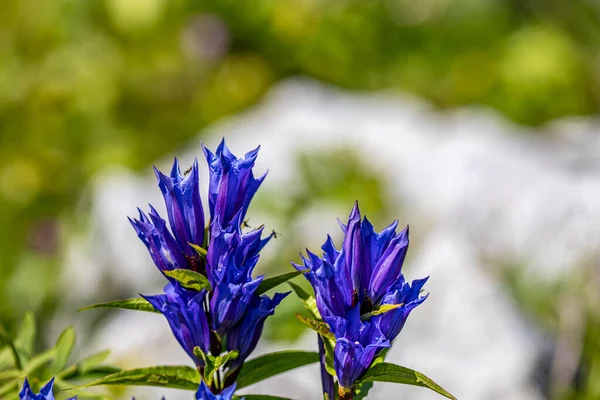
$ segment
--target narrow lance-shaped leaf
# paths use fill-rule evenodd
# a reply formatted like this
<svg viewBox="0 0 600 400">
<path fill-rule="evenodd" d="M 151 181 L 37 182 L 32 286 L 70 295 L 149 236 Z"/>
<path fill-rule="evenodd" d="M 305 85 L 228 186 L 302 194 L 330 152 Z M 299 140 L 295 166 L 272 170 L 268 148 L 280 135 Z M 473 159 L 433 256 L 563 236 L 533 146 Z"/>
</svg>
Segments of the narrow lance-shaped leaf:
<svg viewBox="0 0 600 400">
<path fill-rule="evenodd" d="M 292 282 L 287 282 L 296 294 L 303 302 L 305 306 L 315 319 L 322 320 L 316 304 L 316 299 L 307 292 L 300 286 Z"/>
<path fill-rule="evenodd" d="M 301 322 L 308 326 L 308 327 L 321 335 L 326 338 L 335 341 L 335 335 L 331 332 L 328 324 L 324 322 L 320 321 L 314 320 L 309 319 L 297 313 L 296 318 Z"/>
<path fill-rule="evenodd" d="M 211 286 L 207 278 L 203 275 L 197 272 L 191 270 L 185 269 L 174 269 L 176 270 L 164 271 L 165 275 L 174 279 L 178 281 L 184 288 L 197 291 L 206 290 L 210 290 Z"/>
<path fill-rule="evenodd" d="M 188 366 L 156 366 L 151 367 L 128 370 L 109 375 L 80 386 L 82 388 L 101 385 L 136 385 L 193 390 L 197 390 L 200 381 L 200 377 L 197 370 Z"/>
<path fill-rule="evenodd" d="M 54 375 L 61 371 L 67 365 L 68 359 L 73 349 L 75 342 L 75 332 L 73 327 L 69 326 L 62 332 L 58 339 L 55 347 L 56 353 L 52 369 Z"/>
<path fill-rule="evenodd" d="M 15 337 L 14 343 L 16 348 L 19 352 L 23 360 L 26 361 L 33 355 L 33 348 L 35 340 L 36 330 L 35 317 L 33 313 L 27 312 L 22 320 L 20 328 Z"/>
<path fill-rule="evenodd" d="M 251 360 L 245 362 L 236 381 L 238 389 L 248 386 L 281 373 L 310 364 L 315 363 L 319 361 L 319 354 L 315 352 L 295 351 L 281 351 L 260 356 Z"/>
<path fill-rule="evenodd" d="M 362 379 L 362 382 L 367 382 L 371 381 L 378 382 L 388 382 L 412 385 L 428 388 L 450 399 L 456 400 L 455 397 L 429 378 L 423 374 L 408 368 L 389 363 L 383 362 L 369 369 Z"/>
<path fill-rule="evenodd" d="M 149 303 L 145 299 L 141 298 L 131 298 L 133 299 L 120 300 L 94 304 L 82 308 L 77 311 L 81 311 L 98 308 L 106 308 L 125 309 L 130 310 L 157 313 L 161 314 Z"/>
<path fill-rule="evenodd" d="M 255 293 L 259 295 L 263 294 L 269 290 L 274 288 L 300 275 L 304 273 L 304 271 L 294 271 L 288 273 L 265 279 L 260 283 Z"/>
</svg>

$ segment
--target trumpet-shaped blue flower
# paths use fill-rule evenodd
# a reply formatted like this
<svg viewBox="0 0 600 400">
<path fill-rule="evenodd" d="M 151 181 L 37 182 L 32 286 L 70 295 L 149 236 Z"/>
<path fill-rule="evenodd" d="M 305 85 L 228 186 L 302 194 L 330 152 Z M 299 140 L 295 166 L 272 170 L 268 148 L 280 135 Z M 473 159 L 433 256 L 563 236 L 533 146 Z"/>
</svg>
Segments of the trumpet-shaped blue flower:
<svg viewBox="0 0 600 400">
<path fill-rule="evenodd" d="M 53 392 L 54 377 L 45 385 L 41 389 L 39 394 L 35 394 L 31 388 L 27 378 L 25 378 L 23 386 L 19 394 L 19 400 L 54 400 Z M 68 400 L 76 400 L 78 396 L 76 396 Z"/>
<path fill-rule="evenodd" d="M 204 216 L 199 189 L 199 176 L 197 159 L 193 164 L 189 174 L 185 177 L 181 172 L 176 158 L 169 177 L 154 168 L 165 203 L 170 227 L 169 231 L 166 222 L 151 205 L 149 217 L 139 210 L 139 219 L 129 219 L 141 240 L 146 246 L 154 262 L 161 271 L 183 268 L 204 272 L 203 261 L 189 243 L 201 246 L 204 240 Z"/>
<path fill-rule="evenodd" d="M 236 385 L 234 384 L 224 389 L 221 393 L 217 394 L 213 394 L 209 387 L 202 381 L 196 394 L 196 400 L 232 400 L 235 391 Z M 244 398 L 239 399 L 244 400 Z"/>
<path fill-rule="evenodd" d="M 307 257 L 302 256 L 303 265 L 294 265 L 299 270 L 309 270 L 305 275 L 315 290 L 317 306 L 322 317 L 329 325 L 336 337 L 335 358 L 335 366 L 341 386 L 348 388 L 363 374 L 380 351 L 390 343 L 400 332 L 410 312 L 427 298 L 418 294 L 428 278 L 413 281 L 412 285 L 405 282 L 402 272 L 402 267 L 408 248 L 408 228 L 396 233 L 398 222 L 394 222 L 379 233 L 375 232 L 372 224 L 365 217 L 362 221 L 358 204 L 354 205 L 347 224 L 339 223 L 345 235 L 341 249 L 337 250 L 330 236 L 322 247 L 323 253 L 322 258 L 308 251 Z M 368 316 L 385 304 L 398 306 L 379 315 Z"/>
<path fill-rule="evenodd" d="M 199 346 L 206 354 L 210 347 L 210 329 L 206 314 L 203 308 L 203 303 L 206 295 L 206 291 L 195 292 L 186 290 L 182 288 L 177 284 L 170 283 L 165 288 L 165 294 L 150 296 L 143 296 L 156 310 L 161 312 L 167 320 L 175 337 L 185 351 L 194 361 L 199 366 L 203 366 L 205 361 L 195 356 L 193 351 L 194 347 Z"/>
<path fill-rule="evenodd" d="M 256 192 L 266 176 L 266 172 L 262 177 L 255 179 L 252 171 L 260 146 L 249 152 L 242 158 L 238 158 L 230 152 L 223 139 L 214 153 L 204 147 L 203 148 L 210 170 L 209 197 L 208 195 L 210 214 L 212 220 L 218 219 L 223 226 L 227 226 L 237 216 L 243 220 L 253 196 Z"/>
<path fill-rule="evenodd" d="M 347 318 L 339 317 L 325 317 L 325 320 L 329 325 L 336 338 L 336 342 L 334 350 L 334 366 L 339 383 L 343 388 L 351 388 L 356 380 L 358 379 L 365 373 L 381 350 L 390 346 L 390 342 L 381 331 L 377 323 L 370 321 L 362 322 L 358 306 L 348 312 Z"/>
<path fill-rule="evenodd" d="M 188 244 L 202 245 L 204 238 L 205 223 L 199 187 L 199 180 L 198 163 L 195 159 L 189 173 L 186 177 L 181 173 L 177 159 L 175 160 L 169 177 L 165 175 L 155 168 L 155 172 L 159 183 L 159 187 L 164 197 L 169 223 L 177 243 L 186 256 L 191 257 L 196 256 L 196 251 Z"/>
<path fill-rule="evenodd" d="M 243 234 L 240 227 L 240 214 L 235 219 L 239 223 L 223 228 L 217 223 L 213 225 L 211 231 L 211 240 L 207 254 L 207 276 L 214 290 L 210 302 L 211 314 L 213 318 L 213 330 L 222 335 L 236 323 L 243 315 L 253 295 L 263 278 L 262 275 L 255 279 L 252 278 L 252 272 L 259 258 L 259 252 L 271 238 L 261 239 L 262 227 L 249 233 Z"/>
<path fill-rule="evenodd" d="M 231 362 L 230 367 L 233 370 L 239 367 L 255 348 L 262 333 L 264 323 L 268 316 L 273 315 L 276 307 L 289 293 L 276 293 L 272 299 L 267 296 L 254 296 L 249 304 L 243 317 L 236 325 L 231 328 L 227 335 L 227 347 L 228 351 L 238 350 L 239 354 L 237 358 Z"/>
</svg>

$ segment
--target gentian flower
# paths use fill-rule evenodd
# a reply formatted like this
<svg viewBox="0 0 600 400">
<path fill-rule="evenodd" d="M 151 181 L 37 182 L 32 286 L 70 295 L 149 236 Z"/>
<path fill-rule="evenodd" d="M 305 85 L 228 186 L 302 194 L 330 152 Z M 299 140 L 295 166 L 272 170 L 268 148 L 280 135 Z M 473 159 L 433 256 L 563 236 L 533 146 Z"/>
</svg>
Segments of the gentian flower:
<svg viewBox="0 0 600 400">
<path fill-rule="evenodd" d="M 227 334 L 227 349 L 230 351 L 238 350 L 239 354 L 237 358 L 231 361 L 230 368 L 234 370 L 242 365 L 244 361 L 252 352 L 256 346 L 261 335 L 266 318 L 274 313 L 275 308 L 290 292 L 285 293 L 276 293 L 272 299 L 265 295 L 261 296 L 254 295 L 243 317 Z"/>
<path fill-rule="evenodd" d="M 427 278 L 413 281 L 412 285 L 405 282 L 402 272 L 402 267 L 408 248 L 408 228 L 396 233 L 398 222 L 395 221 L 378 234 L 366 217 L 362 221 L 358 205 L 354 205 L 347 224 L 339 223 L 345 235 L 341 249 L 337 250 L 330 236 L 322 247 L 323 257 L 307 251 L 307 257 L 302 256 L 303 265 L 292 264 L 299 270 L 308 271 L 305 275 L 315 290 L 317 307 L 324 321 L 328 323 L 336 338 L 334 353 L 334 365 L 341 388 L 351 389 L 354 382 L 362 376 L 382 349 L 390 346 L 391 341 L 398 335 L 411 311 L 425 300 L 427 296 L 418 296 Z M 398 306 L 380 314 L 374 312 L 384 305 Z"/>
<path fill-rule="evenodd" d="M 204 272 L 203 261 L 189 243 L 201 246 L 204 240 L 204 216 L 199 189 L 199 179 L 198 164 L 195 160 L 189 173 L 185 177 L 181 172 L 176 158 L 169 177 L 154 168 L 164 198 L 171 232 L 167 227 L 166 222 L 151 205 L 150 209 L 149 218 L 139 209 L 140 219 L 129 219 L 140 238 L 146 246 L 154 262 L 161 271 L 183 268 L 191 269 L 197 272 Z"/>
<path fill-rule="evenodd" d="M 165 288 L 165 294 L 150 296 L 143 296 L 156 310 L 161 312 L 167 320 L 175 337 L 185 351 L 194 361 L 197 366 L 203 366 L 205 361 L 195 356 L 193 351 L 194 347 L 198 346 L 207 354 L 210 344 L 210 329 L 206 314 L 203 308 L 203 303 L 206 295 L 206 291 L 195 292 L 186 290 L 182 288 L 177 284 L 170 283 Z"/>
<path fill-rule="evenodd" d="M 208 195 L 210 214 L 212 220 L 218 219 L 225 227 L 237 216 L 243 220 L 252 198 L 265 178 L 266 172 L 262 177 L 255 179 L 252 171 L 260 146 L 249 152 L 242 158 L 235 157 L 227 147 L 224 138 L 214 154 L 203 146 L 204 151 L 210 170 L 209 197 Z"/>
<path fill-rule="evenodd" d="M 45 385 L 41 389 L 39 394 L 34 394 L 28 382 L 27 378 L 25 378 L 24 383 L 22 389 L 19 394 L 19 400 L 54 400 L 53 392 L 54 377 Z M 68 400 L 76 400 L 78 396 L 76 396 Z"/>
<path fill-rule="evenodd" d="M 225 389 L 220 393 L 215 395 L 205 383 L 206 382 L 202 381 L 196 394 L 196 400 L 232 400 L 233 395 L 236 387 L 236 385 L 234 384 Z M 240 400 L 244 400 L 242 397 Z"/>
</svg>

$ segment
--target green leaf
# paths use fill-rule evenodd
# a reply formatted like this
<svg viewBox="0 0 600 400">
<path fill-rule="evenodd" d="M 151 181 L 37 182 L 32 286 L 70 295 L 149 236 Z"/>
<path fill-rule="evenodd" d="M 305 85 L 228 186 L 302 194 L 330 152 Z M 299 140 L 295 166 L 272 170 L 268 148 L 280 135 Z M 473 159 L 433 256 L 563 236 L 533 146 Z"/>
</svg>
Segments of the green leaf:
<svg viewBox="0 0 600 400">
<path fill-rule="evenodd" d="M 362 380 L 362 382 L 367 382 L 371 381 L 376 382 L 388 382 L 412 385 L 428 388 L 450 399 L 456 400 L 456 398 L 425 375 L 421 373 L 408 368 L 389 363 L 384 362 L 373 367 L 368 370 Z"/>
<path fill-rule="evenodd" d="M 106 358 L 109 354 L 109 350 L 106 350 L 101 352 L 95 353 L 85 358 L 63 370 L 57 374 L 57 378 L 66 379 L 77 377 L 82 377 L 92 375 L 96 375 L 103 376 L 121 371 L 120 369 L 108 366 L 99 366 Z"/>
<path fill-rule="evenodd" d="M 165 275 L 174 279 L 178 281 L 184 288 L 198 291 L 211 289 L 210 283 L 207 278 L 203 275 L 197 272 L 191 270 L 185 269 L 174 269 L 176 270 L 164 271 Z"/>
<path fill-rule="evenodd" d="M 14 369 L 10 369 L 12 370 L 8 370 L 0 372 L 0 381 L 3 381 L 9 379 L 13 379 L 21 377 L 22 371 Z"/>
<path fill-rule="evenodd" d="M 112 308 L 132 310 L 142 311 L 156 313 L 161 313 L 158 311 L 149 303 L 145 299 L 141 298 L 131 298 L 133 299 L 120 300 L 107 302 L 103 303 L 99 303 L 87 306 L 80 309 L 77 311 L 82 311 L 90 309 L 101 308 Z"/>
<path fill-rule="evenodd" d="M 331 332 L 328 324 L 322 321 L 312 320 L 305 317 L 297 313 L 296 318 L 301 322 L 308 326 L 311 329 L 328 339 L 335 341 L 335 335 Z"/>
<path fill-rule="evenodd" d="M 248 386 L 284 372 L 310 364 L 315 363 L 319 361 L 319 354 L 315 352 L 297 351 L 284 351 L 266 354 L 245 362 L 236 381 L 238 389 Z"/>
<path fill-rule="evenodd" d="M 311 314 L 315 319 L 321 320 L 320 312 L 318 310 L 315 297 L 306 292 L 303 288 L 298 285 L 291 282 L 287 282 L 302 301 Z"/>
<path fill-rule="evenodd" d="M 49 362 L 54 358 L 56 354 L 56 348 L 51 348 L 31 358 L 31 359 L 26 365 L 24 369 L 25 375 L 29 375 Z"/>
<path fill-rule="evenodd" d="M 84 358 L 77 363 L 78 368 L 83 374 L 89 370 L 101 364 L 107 358 L 110 353 L 109 349 L 104 351 L 98 352 Z"/>
<path fill-rule="evenodd" d="M 331 376 L 336 377 L 336 372 L 334 366 L 334 353 L 335 341 L 327 338 L 319 337 L 323 342 L 324 347 L 325 351 L 325 367 L 327 371 Z"/>
<path fill-rule="evenodd" d="M 198 357 L 203 359 L 205 363 L 204 374 L 204 380 L 206 381 L 207 385 L 211 386 L 214 378 L 215 374 L 219 369 L 222 366 L 230 360 L 236 359 L 240 353 L 237 351 L 232 351 L 225 354 L 224 355 L 214 356 L 210 354 L 205 354 L 199 346 L 195 346 L 193 350 L 194 354 Z"/>
<path fill-rule="evenodd" d="M 364 382 L 359 384 L 355 394 L 353 398 L 353 400 L 362 400 L 366 398 L 370 389 L 374 386 L 374 382 L 370 381 L 368 382 Z"/>
<path fill-rule="evenodd" d="M 20 328 L 15 338 L 14 343 L 16 348 L 20 353 L 22 358 L 26 361 L 33 355 L 33 350 L 36 332 L 36 328 L 35 317 L 33 313 L 27 312 L 22 320 Z"/>
<path fill-rule="evenodd" d="M 197 370 L 188 366 L 157 366 L 153 367 L 141 368 L 123 371 L 117 373 L 111 374 L 83 385 L 79 388 L 102 385 L 130 385 L 153 386 L 168 388 L 184 389 L 191 390 L 197 390 L 200 382 L 200 376 Z"/>
<path fill-rule="evenodd" d="M 260 283 L 255 293 L 259 295 L 263 294 L 269 290 L 274 288 L 304 273 L 306 271 L 294 271 L 266 279 L 265 279 Z"/>
<path fill-rule="evenodd" d="M 53 369 L 53 375 L 54 375 L 64 369 L 72 352 L 75 342 L 75 331 L 73 327 L 69 325 L 62 333 L 58 339 L 55 347 L 56 353 L 52 369 Z"/>
<path fill-rule="evenodd" d="M 382 305 L 376 309 L 370 312 L 361 315 L 361 321 L 365 321 L 369 319 L 373 316 L 379 315 L 384 313 L 398 308 L 404 306 L 404 302 L 399 304 L 390 304 Z"/>
<path fill-rule="evenodd" d="M 0 338 L 3 344 L 7 346 L 10 350 L 12 354 L 15 366 L 19 369 L 23 369 L 23 367 L 26 361 L 22 356 L 16 347 L 12 339 L 6 332 L 0 324 Z"/>
<path fill-rule="evenodd" d="M 292 282 L 287 282 L 288 284 L 299 298 L 304 301 L 306 302 L 311 296 L 310 294 L 305 291 L 302 287 Z"/>
<path fill-rule="evenodd" d="M 197 253 L 202 259 L 205 259 L 207 255 L 207 251 L 205 248 L 192 243 L 189 243 L 188 241 L 188 243 Z"/>
</svg>

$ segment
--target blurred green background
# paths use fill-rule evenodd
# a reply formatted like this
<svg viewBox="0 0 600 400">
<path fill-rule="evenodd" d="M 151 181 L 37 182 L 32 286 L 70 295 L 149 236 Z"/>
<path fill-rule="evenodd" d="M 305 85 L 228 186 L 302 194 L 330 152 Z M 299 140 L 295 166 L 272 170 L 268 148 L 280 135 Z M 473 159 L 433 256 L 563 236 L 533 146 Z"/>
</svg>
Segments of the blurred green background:
<svg viewBox="0 0 600 400">
<path fill-rule="evenodd" d="M 0 17 L 0 219 L 0 322 L 11 332 L 26 310 L 33 310 L 43 327 L 62 304 L 56 283 L 65 237 L 65 226 L 86 225 L 74 217 L 74 209 L 86 211 L 85 187 L 98 169 L 114 163 L 145 172 L 152 162 L 197 136 L 203 127 L 254 104 L 278 81 L 292 75 L 306 76 L 356 91 L 391 90 L 422 97 L 443 110 L 463 105 L 487 105 L 519 124 L 537 126 L 560 117 L 596 114 L 600 105 L 600 2 L 580 0 L 378 0 L 288 0 L 284 1 L 168 0 L 4 0 Z M 376 222 L 385 222 L 390 210 L 381 182 L 352 158 L 319 153 L 297 159 L 302 177 L 296 191 L 279 204 L 270 204 L 267 195 L 257 199 L 261 207 L 272 207 L 281 225 L 291 232 L 298 215 L 313 201 L 353 201 L 367 184 L 372 195 L 363 206 Z M 516 275 L 505 280 L 523 307 L 552 331 L 555 296 L 542 301 L 522 293 Z M 340 175 L 315 179 L 314 163 L 331 163 Z M 590 358 L 595 352 L 600 330 L 596 313 L 590 324 Z M 281 255 L 282 263 L 294 257 L 298 248 L 291 245 L 290 254 Z M 294 337 L 298 332 L 293 328 L 278 332 L 283 337 Z M 285 234 L 280 240 L 294 241 Z"/>
</svg>

